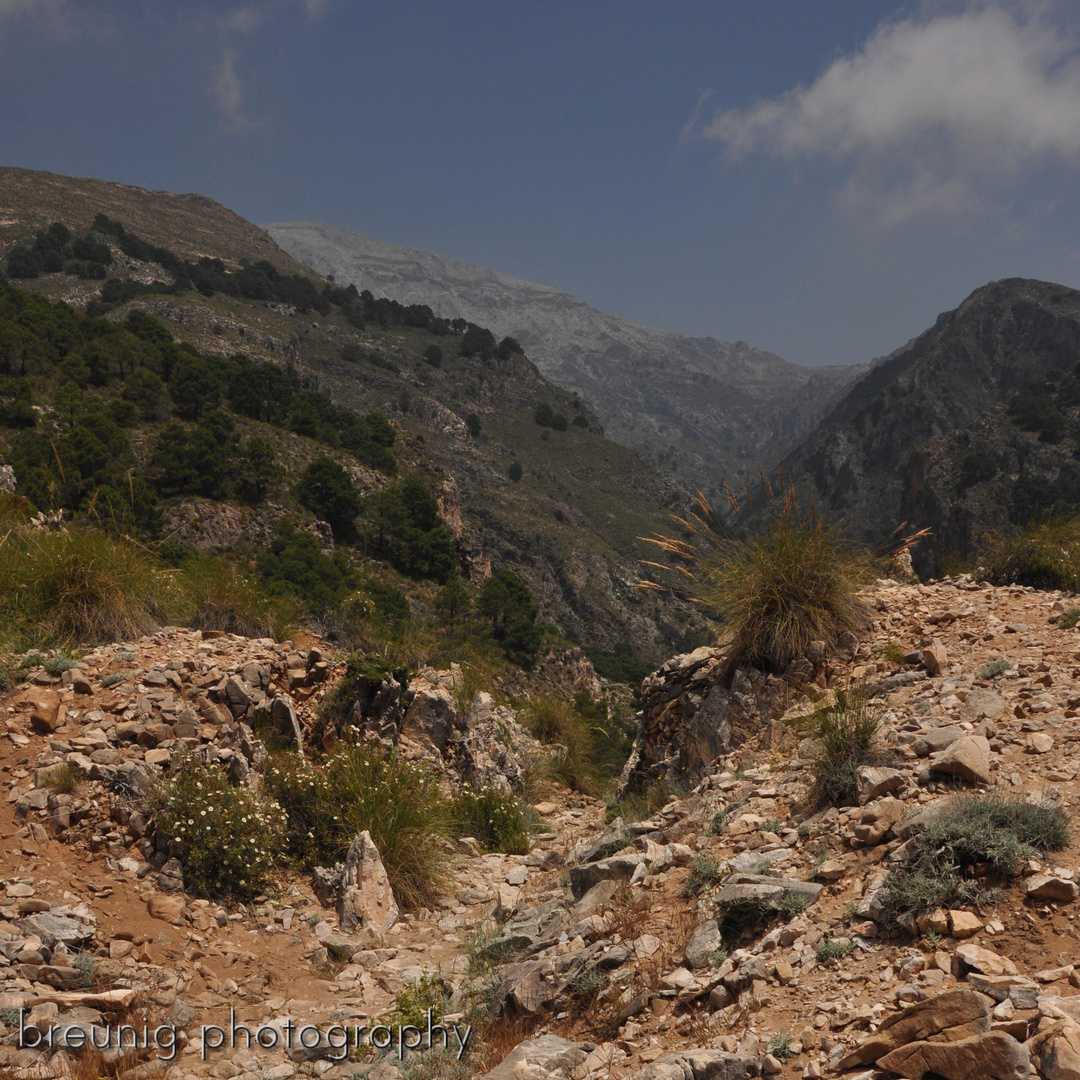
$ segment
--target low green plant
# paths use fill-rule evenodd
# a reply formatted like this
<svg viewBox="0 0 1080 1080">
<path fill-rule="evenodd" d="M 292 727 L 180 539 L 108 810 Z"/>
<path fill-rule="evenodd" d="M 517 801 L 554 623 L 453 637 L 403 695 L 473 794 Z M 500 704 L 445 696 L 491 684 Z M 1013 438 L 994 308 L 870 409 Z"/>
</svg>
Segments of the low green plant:
<svg viewBox="0 0 1080 1080">
<path fill-rule="evenodd" d="M 814 777 L 809 796 L 810 805 L 819 806 L 829 804 L 839 806 L 854 804 L 857 797 L 857 775 L 859 767 L 886 764 L 893 760 L 881 743 L 882 710 L 872 704 L 865 689 L 859 688 L 849 691 L 838 691 L 834 704 L 797 721 L 800 732 L 811 739 Z"/>
<path fill-rule="evenodd" d="M 881 647 L 880 653 L 881 657 L 890 663 L 896 665 L 903 664 L 906 652 L 901 645 L 893 641 L 889 641 L 885 645 Z"/>
<path fill-rule="evenodd" d="M 769 1040 L 766 1045 L 766 1051 L 781 1062 L 785 1062 L 794 1056 L 795 1052 L 793 1048 L 794 1038 L 786 1032 L 776 1032 Z"/>
<path fill-rule="evenodd" d="M 65 671 L 70 670 L 78 666 L 78 659 L 72 654 L 64 649 L 59 649 L 55 655 L 44 662 L 43 666 L 48 673 L 55 676 L 61 675 Z"/>
<path fill-rule="evenodd" d="M 783 831 L 785 827 L 785 823 L 776 819 L 772 819 L 764 822 L 761 827 L 761 831 L 776 834 L 778 834 Z"/>
<path fill-rule="evenodd" d="M 989 662 L 979 669 L 976 674 L 978 679 L 991 679 L 999 676 L 1012 669 L 1015 665 L 1003 659 L 998 659 Z"/>
<path fill-rule="evenodd" d="M 927 945 L 931 948 L 936 950 L 941 946 L 942 940 L 942 935 L 936 931 L 930 930 L 926 930 L 923 935 Z"/>
<path fill-rule="evenodd" d="M 150 802 L 156 827 L 164 837 L 180 846 L 186 888 L 211 897 L 233 896 L 249 899 L 264 890 L 272 878 L 285 835 L 285 815 L 277 803 L 246 785 L 231 783 L 224 770 L 217 763 L 206 763 L 190 754 L 180 760 L 172 776 L 155 781 L 150 791 Z"/>
<path fill-rule="evenodd" d="M 855 948 L 853 943 L 844 941 L 822 940 L 817 945 L 815 951 L 816 960 L 823 962 L 842 959 L 852 954 Z"/>
<path fill-rule="evenodd" d="M 85 989 L 93 988 L 94 984 L 95 960 L 93 954 L 83 951 L 75 954 L 71 964 L 79 971 L 79 987 Z"/>
<path fill-rule="evenodd" d="M 520 800 L 490 785 L 477 788 L 465 788 L 451 800 L 449 814 L 452 827 L 461 835 L 473 836 L 487 851 L 524 855 L 531 849 L 526 811 Z"/>
<path fill-rule="evenodd" d="M 626 795 L 619 801 L 610 805 L 605 813 L 605 822 L 609 823 L 619 816 L 625 821 L 634 822 L 646 820 L 663 808 L 676 791 L 665 779 L 656 779 L 639 789 Z"/>
<path fill-rule="evenodd" d="M 689 874 L 680 891 L 680 895 L 685 899 L 694 898 L 707 888 L 714 886 L 720 880 L 719 863 L 714 857 L 706 855 L 697 855 L 692 858 Z"/>
<path fill-rule="evenodd" d="M 738 944 L 745 938 L 752 935 L 777 917 L 777 911 L 770 903 L 759 898 L 748 898 L 723 902 L 718 907 L 718 923 L 723 939 L 730 944 Z"/>
<path fill-rule="evenodd" d="M 1072 607 L 1064 612 L 1060 617 L 1058 621 L 1058 626 L 1063 629 L 1071 629 L 1080 624 L 1080 607 Z"/>
<path fill-rule="evenodd" d="M 805 893 L 791 892 L 784 892 L 775 902 L 775 909 L 780 918 L 784 920 L 790 920 L 808 909 L 811 903 L 810 899 Z"/>
<path fill-rule="evenodd" d="M 1009 880 L 1017 874 L 1023 860 L 1066 848 L 1070 841 L 1070 815 L 1059 805 L 989 796 L 981 797 L 958 797 L 924 823 L 904 866 L 890 873 L 884 897 L 887 907 L 894 912 L 930 910 L 941 905 L 956 906 L 986 898 L 988 885 Z"/>
<path fill-rule="evenodd" d="M 118 684 L 127 680 L 128 676 L 127 673 L 115 672 L 117 673 L 111 673 L 101 677 L 100 682 L 101 686 L 105 688 Z"/>
<path fill-rule="evenodd" d="M 19 1023 L 22 1016 L 22 1010 L 14 1006 L 0 1007 L 0 1023 L 9 1028 L 13 1027 Z"/>
<path fill-rule="evenodd" d="M 512 940 L 501 936 L 480 926 L 473 933 L 467 942 L 466 953 L 470 978 L 475 979 L 488 975 L 498 967 L 507 962 L 515 955 L 515 947 Z"/>
<path fill-rule="evenodd" d="M 343 859 L 353 838 L 361 831 L 368 830 L 378 850 L 398 902 L 410 909 L 432 902 L 445 882 L 449 855 L 445 843 L 448 827 L 447 805 L 434 772 L 402 759 L 371 741 L 355 744 L 341 743 L 319 767 L 306 764 L 294 753 L 276 754 L 266 775 L 271 791 L 288 816 L 288 849 L 306 865 L 327 865 Z"/>
<path fill-rule="evenodd" d="M 418 979 L 407 985 L 395 995 L 395 1000 L 392 1012 L 393 1022 L 399 1025 L 411 1025 L 426 1030 L 430 1011 L 431 1024 L 437 1024 L 449 1007 L 451 995 L 450 989 L 438 973 L 431 973 L 425 968 Z"/>
<path fill-rule="evenodd" d="M 72 794 L 86 777 L 83 771 L 75 762 L 66 759 L 60 766 L 49 774 L 46 780 L 46 786 L 56 794 Z"/>
</svg>

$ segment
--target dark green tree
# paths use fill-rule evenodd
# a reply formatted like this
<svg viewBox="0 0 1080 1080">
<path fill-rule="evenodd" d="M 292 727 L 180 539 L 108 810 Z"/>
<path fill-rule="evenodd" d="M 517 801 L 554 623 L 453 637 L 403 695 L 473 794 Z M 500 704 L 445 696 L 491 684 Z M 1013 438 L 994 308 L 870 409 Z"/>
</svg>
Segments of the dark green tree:
<svg viewBox="0 0 1080 1080">
<path fill-rule="evenodd" d="M 362 500 L 350 477 L 341 465 L 326 456 L 321 456 L 313 461 L 304 471 L 296 487 L 296 495 L 303 506 L 330 524 L 336 541 L 352 544 L 358 537 L 356 520 L 363 506 Z"/>
</svg>

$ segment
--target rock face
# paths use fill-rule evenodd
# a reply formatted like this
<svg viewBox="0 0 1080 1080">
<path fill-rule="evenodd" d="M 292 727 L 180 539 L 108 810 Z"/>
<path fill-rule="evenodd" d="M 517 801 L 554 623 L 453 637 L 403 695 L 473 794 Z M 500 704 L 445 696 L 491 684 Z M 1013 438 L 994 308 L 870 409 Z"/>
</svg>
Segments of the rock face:
<svg viewBox="0 0 1080 1080">
<path fill-rule="evenodd" d="M 994 282 L 975 291 L 956 309 L 941 315 L 933 327 L 858 378 L 813 433 L 783 462 L 783 474 L 812 489 L 819 502 L 874 540 L 883 540 L 903 520 L 913 530 L 927 526 L 934 531 L 912 553 L 918 572 L 935 574 L 942 553 L 970 551 L 979 533 L 999 526 L 1010 510 L 1010 476 L 1038 476 L 1051 481 L 1062 496 L 1075 501 L 1080 490 L 1080 474 L 1068 443 L 1060 454 L 1035 434 L 1023 435 L 1008 421 L 1003 405 L 1026 379 L 1042 380 L 1051 369 L 1069 370 L 1080 358 L 1080 293 L 1060 285 L 1015 278 Z M 992 466 L 993 477 L 978 483 L 963 479 L 963 460 L 977 450 Z"/>
<path fill-rule="evenodd" d="M 340 926 L 344 932 L 351 933 L 361 927 L 372 933 L 377 941 L 398 921 L 399 913 L 383 863 L 369 833 L 365 830 L 354 839 L 347 854 L 343 871 L 337 908 Z"/>
<path fill-rule="evenodd" d="M 427 304 L 441 316 L 466 319 L 519 340 L 542 373 L 556 384 L 575 391 L 595 405 L 610 438 L 641 451 L 692 488 L 714 489 L 746 472 L 746 462 L 772 462 L 807 433 L 863 368 L 803 368 L 741 342 L 735 344 L 651 329 L 599 311 L 558 290 L 448 258 L 376 240 L 320 223 L 277 223 L 265 227 L 275 241 L 296 258 L 341 282 L 407 303 Z"/>
</svg>

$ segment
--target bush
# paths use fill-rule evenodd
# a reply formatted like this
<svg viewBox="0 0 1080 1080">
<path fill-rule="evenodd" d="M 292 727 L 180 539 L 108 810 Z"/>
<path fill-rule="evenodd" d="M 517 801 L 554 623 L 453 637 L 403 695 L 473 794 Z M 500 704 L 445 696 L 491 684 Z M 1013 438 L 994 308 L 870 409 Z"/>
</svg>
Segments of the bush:
<svg viewBox="0 0 1080 1080">
<path fill-rule="evenodd" d="M 813 741 L 814 780 L 810 791 L 810 803 L 815 807 L 827 804 L 838 806 L 853 805 L 857 800 L 857 771 L 862 766 L 887 764 L 891 759 L 879 740 L 883 712 L 872 705 L 865 691 L 858 689 L 851 691 L 837 691 L 835 705 L 817 711 L 809 718 L 797 722 L 802 732 Z"/>
<path fill-rule="evenodd" d="M 74 792 L 85 778 L 83 771 L 74 761 L 66 760 L 56 769 L 49 773 L 46 779 L 46 786 L 53 792 L 57 794 L 70 794 Z"/>
<path fill-rule="evenodd" d="M 867 576 L 870 559 L 818 518 L 813 508 L 803 517 L 795 511 L 793 495 L 788 494 L 782 512 L 744 538 L 717 541 L 715 552 L 704 559 L 704 582 L 700 595 L 721 617 L 728 646 L 727 669 L 750 666 L 780 673 L 794 660 L 804 655 L 813 640 L 834 646 L 841 634 L 862 627 L 865 617 L 856 592 Z"/>
<path fill-rule="evenodd" d="M 1065 809 L 1045 801 L 1029 802 L 989 796 L 957 798 L 936 813 L 930 812 L 904 868 L 890 873 L 885 896 L 886 905 L 893 911 L 929 910 L 939 906 L 974 902 L 986 892 L 978 877 L 997 882 L 1008 880 L 1018 873 L 1022 860 L 1066 848 L 1070 841 L 1070 820 Z"/>
<path fill-rule="evenodd" d="M 73 528 L 59 531 L 26 531 L 11 534 L 0 549 L 0 629 L 38 644 L 129 640 L 156 629 L 175 603 L 175 591 L 164 568 L 142 548 L 99 531 Z"/>
<path fill-rule="evenodd" d="M 714 886 L 720 880 L 719 865 L 715 858 L 707 855 L 696 855 L 692 860 L 689 874 L 680 891 L 680 895 L 686 899 L 693 898 L 707 888 Z"/>
<path fill-rule="evenodd" d="M 427 1031 L 429 1015 L 432 1024 L 437 1024 L 449 1009 L 451 998 L 451 990 L 438 974 L 431 974 L 424 968 L 419 979 L 405 987 L 395 995 L 394 1007 L 391 1011 L 392 1022 L 401 1026 L 409 1025 Z"/>
<path fill-rule="evenodd" d="M 242 898 L 254 897 L 264 889 L 274 874 L 276 856 L 283 842 L 285 816 L 280 806 L 247 786 L 231 784 L 221 766 L 205 763 L 192 755 L 181 760 L 172 777 L 159 780 L 152 789 L 150 799 L 155 825 L 170 841 L 179 845 L 187 889 L 212 897 L 235 896 Z"/>
<path fill-rule="evenodd" d="M 992 679 L 1012 669 L 1013 664 L 1003 659 L 998 659 L 989 662 L 979 669 L 976 676 L 980 679 Z"/>
<path fill-rule="evenodd" d="M 569 702 L 555 695 L 538 695 L 528 703 L 522 714 L 522 722 L 532 736 L 551 749 L 544 769 L 550 778 L 574 791 L 590 795 L 597 794 L 601 778 L 597 769 L 596 754 L 597 750 L 593 727 Z"/>
<path fill-rule="evenodd" d="M 855 948 L 854 943 L 828 940 L 821 940 L 816 947 L 815 955 L 818 962 L 824 962 L 841 959 L 851 955 Z"/>
<path fill-rule="evenodd" d="M 491 786 L 478 788 L 466 788 L 453 798 L 450 807 L 450 821 L 458 835 L 474 837 L 487 851 L 524 855 L 531 850 L 525 812 L 520 800 Z"/>
<path fill-rule="evenodd" d="M 362 501 L 348 473 L 338 463 L 327 457 L 323 456 L 314 460 L 304 471 L 297 485 L 296 494 L 302 505 L 330 524 L 336 541 L 346 543 L 354 542 L 357 538 L 356 519 L 362 509 Z"/>
<path fill-rule="evenodd" d="M 367 829 L 379 851 L 396 898 L 405 909 L 431 904 L 445 882 L 448 853 L 445 844 L 447 809 L 435 774 L 384 751 L 376 742 L 356 745 L 340 745 L 321 767 L 309 767 L 293 754 L 277 757 L 267 775 L 272 791 L 287 814 L 289 850 L 308 865 L 332 864 L 343 859 L 356 833 Z"/>
<path fill-rule="evenodd" d="M 1073 591 L 1080 587 L 1080 518 L 1070 517 L 1030 523 L 1022 531 L 991 533 L 984 538 L 981 559 L 987 579 L 996 584 L 1019 584 L 1041 589 L 1057 589 Z"/>
</svg>

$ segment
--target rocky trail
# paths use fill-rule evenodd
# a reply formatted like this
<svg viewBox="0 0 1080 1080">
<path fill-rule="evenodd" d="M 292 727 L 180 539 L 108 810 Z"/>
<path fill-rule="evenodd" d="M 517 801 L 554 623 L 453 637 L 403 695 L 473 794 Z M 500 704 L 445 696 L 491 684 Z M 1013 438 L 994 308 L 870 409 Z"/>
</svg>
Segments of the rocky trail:
<svg viewBox="0 0 1080 1080">
<path fill-rule="evenodd" d="M 926 586 L 881 582 L 867 593 L 872 626 L 837 657 L 813 650 L 783 681 L 739 672 L 730 687 L 720 684 L 721 653 L 709 648 L 672 660 L 647 681 L 637 770 L 683 770 L 686 790 L 647 820 L 604 823 L 603 805 L 565 791 L 536 806 L 543 825 L 528 856 L 485 854 L 474 841 L 456 841 L 452 886 L 433 908 L 394 914 L 388 886 L 362 854 L 345 874 L 287 878 L 263 899 L 237 907 L 186 894 L 182 869 L 140 807 L 153 775 L 185 750 L 222 763 L 236 783 L 248 783 L 265 762 L 265 738 L 333 743 L 334 733 L 318 726 L 315 706 L 344 669 L 323 649 L 167 628 L 152 637 L 95 649 L 59 675 L 31 668 L 29 682 L 4 695 L 0 769 L 7 781 L 0 860 L 0 1073 L 23 1079 L 80 1075 L 91 1031 L 122 1023 L 177 1032 L 176 1050 L 103 1051 L 131 1076 L 257 1080 L 487 1076 L 494 1080 L 699 1080 L 758 1076 L 943 1076 L 952 1080 L 1080 1076 L 1080 938 L 1076 926 L 1077 829 L 1071 847 L 1023 862 L 1021 875 L 979 903 L 897 919 L 882 902 L 888 874 L 905 863 L 920 826 L 961 793 L 984 793 L 1075 810 L 1080 792 L 1080 630 L 1068 626 L 1069 597 L 959 578 Z M 459 672 L 422 671 L 407 687 L 375 686 L 358 710 L 367 732 L 444 771 L 448 783 L 476 781 L 516 788 L 531 744 L 509 709 L 482 693 L 465 707 L 458 703 Z M 890 761 L 858 772 L 859 805 L 808 812 L 812 750 L 791 721 L 853 685 L 867 686 L 881 712 Z M 500 1021 L 467 1047 L 460 1063 L 423 1048 L 399 1061 L 395 1050 L 339 1062 L 331 1032 L 389 1023 L 398 993 L 437 972 L 455 993 L 444 1023 L 455 1051 L 477 992 Z M 205 1045 L 209 1026 L 277 1033 L 277 1046 Z M 724 938 L 717 918 L 748 903 L 763 917 L 758 930 Z M 284 1045 L 289 1025 L 312 1028 L 313 1046 Z M 85 778 L 65 794 L 54 778 L 73 763 Z"/>
</svg>

